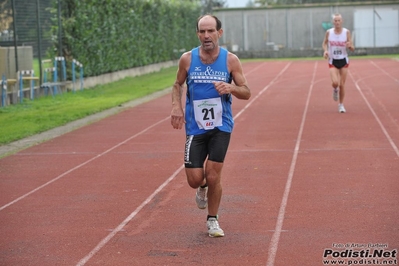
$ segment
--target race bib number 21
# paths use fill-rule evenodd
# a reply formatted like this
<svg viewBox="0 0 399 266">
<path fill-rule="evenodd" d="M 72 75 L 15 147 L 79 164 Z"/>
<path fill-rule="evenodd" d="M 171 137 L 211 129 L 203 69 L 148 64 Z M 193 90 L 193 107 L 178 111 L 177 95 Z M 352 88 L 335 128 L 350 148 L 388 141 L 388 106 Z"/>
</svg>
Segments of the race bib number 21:
<svg viewBox="0 0 399 266">
<path fill-rule="evenodd" d="M 221 100 L 220 98 L 211 98 L 213 99 L 193 100 L 195 117 L 198 127 L 201 129 L 209 130 L 222 125 L 222 116 L 223 110 Z"/>
</svg>

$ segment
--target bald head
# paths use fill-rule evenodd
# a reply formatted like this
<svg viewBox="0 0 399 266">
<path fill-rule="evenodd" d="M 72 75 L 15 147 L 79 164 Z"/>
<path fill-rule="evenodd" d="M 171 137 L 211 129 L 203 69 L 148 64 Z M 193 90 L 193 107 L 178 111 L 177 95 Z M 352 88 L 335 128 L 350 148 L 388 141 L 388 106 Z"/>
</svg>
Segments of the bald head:
<svg viewBox="0 0 399 266">
<path fill-rule="evenodd" d="M 198 33 L 200 26 L 199 26 L 204 20 L 208 20 L 210 19 L 215 21 L 215 26 L 217 31 L 221 29 L 222 25 L 221 21 L 215 16 L 213 15 L 211 15 L 207 14 L 209 15 L 204 15 L 199 17 L 197 20 L 197 24 L 196 29 Z"/>
<path fill-rule="evenodd" d="M 339 14 L 337 13 L 333 15 L 333 22 L 334 26 L 336 29 L 340 29 L 342 26 L 343 19 L 342 18 L 341 14 Z"/>
</svg>

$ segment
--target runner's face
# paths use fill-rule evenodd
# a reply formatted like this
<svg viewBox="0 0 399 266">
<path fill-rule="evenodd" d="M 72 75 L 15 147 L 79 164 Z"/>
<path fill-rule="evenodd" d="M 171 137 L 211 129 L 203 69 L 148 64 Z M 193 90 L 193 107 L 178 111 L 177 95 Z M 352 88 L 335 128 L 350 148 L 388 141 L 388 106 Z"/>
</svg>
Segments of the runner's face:
<svg viewBox="0 0 399 266">
<path fill-rule="evenodd" d="M 342 26 L 342 17 L 340 16 L 334 16 L 333 20 L 334 26 L 336 29 L 340 29 Z"/>
<path fill-rule="evenodd" d="M 201 43 L 202 48 L 206 51 L 209 51 L 215 49 L 218 45 L 218 40 L 221 34 L 221 30 L 217 31 L 216 26 L 216 22 L 214 18 L 212 17 L 207 17 L 209 16 L 202 18 L 198 23 L 198 28 L 197 35 Z"/>
</svg>

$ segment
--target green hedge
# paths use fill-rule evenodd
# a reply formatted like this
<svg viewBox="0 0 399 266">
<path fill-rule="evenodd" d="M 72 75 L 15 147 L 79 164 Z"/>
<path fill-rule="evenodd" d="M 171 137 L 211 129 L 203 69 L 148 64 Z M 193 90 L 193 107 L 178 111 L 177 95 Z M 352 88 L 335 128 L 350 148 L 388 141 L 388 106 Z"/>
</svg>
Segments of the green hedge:
<svg viewBox="0 0 399 266">
<path fill-rule="evenodd" d="M 61 7 L 62 19 L 62 48 L 67 60 L 75 59 L 83 63 L 85 76 L 92 76 L 175 59 L 179 58 L 183 50 L 189 50 L 199 44 L 195 32 L 196 21 L 202 9 L 198 4 L 190 1 L 172 0 L 168 1 L 160 0 L 64 0 Z M 58 31 L 56 26 L 54 32 Z"/>
</svg>

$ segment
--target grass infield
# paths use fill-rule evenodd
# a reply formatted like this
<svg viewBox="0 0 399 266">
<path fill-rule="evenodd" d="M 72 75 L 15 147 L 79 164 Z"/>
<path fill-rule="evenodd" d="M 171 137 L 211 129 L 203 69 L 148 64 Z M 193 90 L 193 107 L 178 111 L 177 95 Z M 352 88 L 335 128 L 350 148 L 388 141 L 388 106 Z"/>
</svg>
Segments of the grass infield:
<svg viewBox="0 0 399 266">
<path fill-rule="evenodd" d="M 172 86 L 175 80 L 176 71 L 176 67 L 169 67 L 161 70 L 157 72 L 135 77 L 127 78 L 111 83 L 80 91 L 74 93 L 70 92 L 58 95 L 54 97 L 50 96 L 40 98 L 33 100 L 26 99 L 21 103 L 0 108 L 0 125 L 1 129 L 0 140 L 0 145 L 4 145 L 66 124 L 85 117 L 117 106 Z M 322 58 L 318 57 L 316 58 L 253 59 L 243 59 L 242 62 L 259 61 L 294 60 L 314 60 Z M 388 55 L 384 56 L 351 57 L 354 58 L 395 58 L 399 60 L 399 55 Z"/>
<path fill-rule="evenodd" d="M 161 70 L 157 72 L 135 77 L 125 78 L 116 82 L 98 86 L 80 91 L 64 93 L 54 96 L 47 96 L 32 100 L 25 99 L 22 103 L 0 107 L 0 122 L 1 128 L 0 141 L 0 145 L 4 145 L 51 129 L 99 112 L 145 96 L 172 86 L 175 80 L 176 71 L 176 67 L 169 67 Z"/>
</svg>

